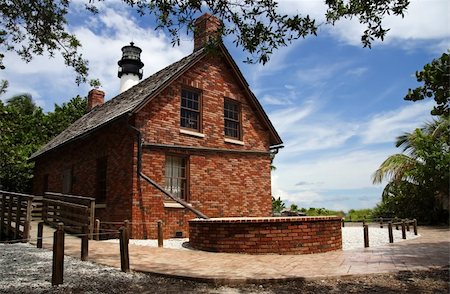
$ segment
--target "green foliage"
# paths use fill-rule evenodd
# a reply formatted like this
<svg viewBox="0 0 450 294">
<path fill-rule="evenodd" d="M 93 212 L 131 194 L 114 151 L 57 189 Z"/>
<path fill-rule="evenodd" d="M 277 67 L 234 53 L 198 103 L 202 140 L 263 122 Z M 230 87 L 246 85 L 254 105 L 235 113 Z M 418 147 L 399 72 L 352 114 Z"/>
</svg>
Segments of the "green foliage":
<svg viewBox="0 0 450 294">
<path fill-rule="evenodd" d="M 415 89 L 409 89 L 407 94 L 404 99 L 412 101 L 418 101 L 427 98 L 432 98 L 436 101 L 436 105 L 431 112 L 432 115 L 442 115 L 447 118 L 449 118 L 450 110 L 449 111 L 450 95 L 450 69 L 449 54 L 445 53 L 439 58 L 435 59 L 430 63 L 424 66 L 423 70 L 416 72 L 416 77 L 418 82 L 423 82 L 423 86 L 418 87 Z"/>
<path fill-rule="evenodd" d="M 346 215 L 345 218 L 346 221 L 361 221 L 365 219 L 369 220 L 373 218 L 373 210 L 371 209 L 360 209 L 358 210 L 350 209 Z M 381 215 L 381 217 L 384 217 L 384 215 Z"/>
<path fill-rule="evenodd" d="M 278 197 L 279 198 L 272 197 L 272 213 L 281 213 L 282 210 L 285 209 L 285 203 Z"/>
<path fill-rule="evenodd" d="M 44 144 L 85 113 L 86 109 L 86 99 L 78 97 L 72 99 L 69 103 L 65 103 L 61 106 L 55 105 L 55 111 L 48 114 L 44 114 L 41 108 L 36 105 L 30 96 L 25 94 L 13 97 L 4 104 L 0 101 L 0 184 L 3 190 L 19 192 L 31 192 L 32 185 L 33 167 L 33 162 L 28 162 L 28 158 Z"/>
<path fill-rule="evenodd" d="M 290 209 L 290 211 L 296 212 L 299 211 L 298 206 L 295 204 L 291 204 Z"/>
<path fill-rule="evenodd" d="M 61 132 L 65 129 L 76 120 L 82 116 L 86 113 L 87 105 L 87 99 L 79 96 L 78 96 L 71 99 L 68 103 L 64 103 L 60 106 L 55 103 L 55 108 L 53 112 L 48 113 L 46 118 L 49 129 L 48 138 L 52 138 Z"/>
<path fill-rule="evenodd" d="M 33 164 L 26 161 L 30 154 L 36 151 L 41 143 L 41 136 L 46 133 L 46 127 L 44 121 L 44 114 L 41 109 L 34 104 L 30 96 L 26 95 L 21 95 L 10 98 L 4 106 L 0 100 L 0 127 L 1 131 L 0 136 L 0 183 L 4 190 L 29 192 L 31 189 L 31 181 Z"/>
<path fill-rule="evenodd" d="M 397 147 L 403 147 L 403 154 L 396 154 L 391 156 L 383 162 L 373 176 L 374 183 L 381 183 L 383 179 L 389 180 L 382 194 L 382 201 L 375 210 L 377 215 L 417 218 L 421 223 L 435 223 L 448 220 L 448 207 L 442 207 L 448 198 L 450 183 L 450 141 L 449 119 L 440 118 L 411 133 L 407 133 L 397 138 Z"/>
<path fill-rule="evenodd" d="M 337 216 L 343 216 L 346 214 L 342 211 L 338 211 L 330 210 L 323 208 L 318 208 L 310 207 L 307 211 L 305 208 L 301 208 L 299 211 L 304 213 L 308 216 L 332 216 L 330 215 Z"/>
<path fill-rule="evenodd" d="M 180 31 L 187 27 L 189 33 L 194 31 L 193 20 L 206 10 L 223 20 L 224 25 L 218 33 L 222 35 L 233 35 L 236 46 L 240 46 L 249 53 L 248 62 L 266 63 L 274 50 L 286 46 L 294 40 L 317 34 L 317 23 L 307 15 L 295 14 L 291 16 L 278 13 L 278 3 L 274 0 L 210 0 L 206 1 L 192 0 L 122 0 L 124 5 L 135 9 L 141 16 L 148 15 L 155 19 L 159 29 L 166 29 L 172 37 L 173 45 L 180 43 Z M 72 67 L 77 74 L 76 83 L 86 82 L 88 73 L 88 64 L 79 51 L 81 45 L 77 37 L 67 31 L 68 20 L 67 15 L 71 1 L 66 0 L 45 1 L 41 0 L 8 1 L 2 0 L 0 4 L 2 19 L 0 26 L 0 46 L 3 51 L 7 50 L 16 52 L 27 63 L 36 55 L 48 54 L 53 57 L 57 53 L 61 54 L 66 65 Z M 374 39 L 383 39 L 388 30 L 382 27 L 383 16 L 390 14 L 403 16 L 410 2 L 406 0 L 361 1 L 327 0 L 328 10 L 326 16 L 328 23 L 333 24 L 340 19 L 356 17 L 368 28 L 362 37 L 362 44 L 369 47 Z M 103 0 L 90 0 L 86 5 L 87 12 L 96 13 Z M 5 54 L 0 54 L 0 69 L 4 68 L 2 61 Z"/>
</svg>

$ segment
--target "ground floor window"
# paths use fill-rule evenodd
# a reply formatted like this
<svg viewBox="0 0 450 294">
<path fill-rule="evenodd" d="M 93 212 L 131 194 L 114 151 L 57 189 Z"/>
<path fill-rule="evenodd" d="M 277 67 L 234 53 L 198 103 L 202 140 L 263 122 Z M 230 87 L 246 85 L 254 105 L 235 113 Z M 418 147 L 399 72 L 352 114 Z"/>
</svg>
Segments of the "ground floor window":
<svg viewBox="0 0 450 294">
<path fill-rule="evenodd" d="M 62 193 L 64 194 L 68 194 L 72 193 L 73 179 L 73 168 L 67 168 L 63 170 L 62 181 Z"/>
<path fill-rule="evenodd" d="M 171 155 L 167 155 L 165 165 L 165 190 L 175 196 L 186 201 L 187 199 L 187 185 L 188 181 L 187 170 L 187 157 L 177 156 Z"/>
</svg>

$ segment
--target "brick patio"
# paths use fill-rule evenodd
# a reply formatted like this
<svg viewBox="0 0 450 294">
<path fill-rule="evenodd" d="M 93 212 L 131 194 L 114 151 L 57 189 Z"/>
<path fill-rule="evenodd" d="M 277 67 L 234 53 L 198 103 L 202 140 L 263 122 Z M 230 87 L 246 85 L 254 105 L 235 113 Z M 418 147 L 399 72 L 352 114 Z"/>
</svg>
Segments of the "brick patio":
<svg viewBox="0 0 450 294">
<path fill-rule="evenodd" d="M 449 265 L 450 239 L 450 229 L 446 227 L 419 227 L 420 237 L 413 239 L 380 247 L 358 249 L 306 255 L 253 255 L 222 253 L 214 253 L 199 251 L 155 248 L 133 245 L 129 245 L 131 269 L 135 271 L 154 273 L 169 276 L 208 281 L 233 283 L 250 282 L 261 282 L 273 280 L 317 278 L 391 272 L 406 270 L 419 270 Z M 96 241 L 89 241 L 89 260 L 97 263 L 120 268 L 119 244 Z M 80 239 L 66 235 L 65 255 L 80 257 Z M 44 233 L 44 248 L 52 249 L 52 230 L 46 227 Z M 35 225 L 32 232 L 33 239 L 36 235 Z"/>
</svg>

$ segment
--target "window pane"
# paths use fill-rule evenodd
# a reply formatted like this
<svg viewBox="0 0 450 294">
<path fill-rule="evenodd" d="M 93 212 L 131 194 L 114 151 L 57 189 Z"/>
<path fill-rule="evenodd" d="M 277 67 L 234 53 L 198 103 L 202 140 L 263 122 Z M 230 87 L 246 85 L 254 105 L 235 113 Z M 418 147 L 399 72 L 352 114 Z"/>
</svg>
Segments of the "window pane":
<svg viewBox="0 0 450 294">
<path fill-rule="evenodd" d="M 180 127 L 188 128 L 200 131 L 200 125 L 199 121 L 200 115 L 200 95 L 195 92 L 186 90 L 182 90 L 181 104 L 180 123 Z"/>
<path fill-rule="evenodd" d="M 224 130 L 225 136 L 240 139 L 240 109 L 239 104 L 225 99 L 224 104 Z"/>
<path fill-rule="evenodd" d="M 187 180 L 186 177 L 186 159 L 182 157 L 172 156 L 166 156 L 166 169 L 165 176 L 166 174 L 165 185 L 165 190 L 169 192 L 174 196 L 179 198 L 186 199 L 186 188 L 185 190 Z"/>
</svg>

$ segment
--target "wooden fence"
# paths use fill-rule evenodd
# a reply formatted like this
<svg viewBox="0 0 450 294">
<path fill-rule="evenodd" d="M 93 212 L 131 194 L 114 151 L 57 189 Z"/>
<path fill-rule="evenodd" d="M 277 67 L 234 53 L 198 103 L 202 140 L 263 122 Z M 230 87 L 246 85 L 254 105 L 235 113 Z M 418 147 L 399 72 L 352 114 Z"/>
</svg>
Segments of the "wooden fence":
<svg viewBox="0 0 450 294">
<path fill-rule="evenodd" d="M 3 240 L 11 239 L 26 242 L 30 239 L 30 223 L 31 221 L 33 196 L 24 194 L 9 192 L 0 190 L 0 239 Z"/>
<path fill-rule="evenodd" d="M 95 216 L 95 199 L 81 196 L 69 195 L 58 193 L 46 192 L 42 200 L 42 216 L 43 222 L 53 227 L 57 227 L 58 223 L 63 223 L 66 231 L 74 233 L 83 234 L 86 227 L 89 234 L 89 238 L 92 238 L 94 230 Z"/>
</svg>

